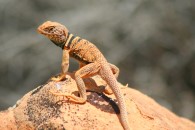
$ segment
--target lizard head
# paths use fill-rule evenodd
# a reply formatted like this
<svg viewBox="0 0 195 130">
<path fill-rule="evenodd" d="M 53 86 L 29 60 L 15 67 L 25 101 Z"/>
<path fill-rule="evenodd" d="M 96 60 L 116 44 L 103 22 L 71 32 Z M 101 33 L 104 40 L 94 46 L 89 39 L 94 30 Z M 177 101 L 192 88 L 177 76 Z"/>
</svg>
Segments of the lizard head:
<svg viewBox="0 0 195 130">
<path fill-rule="evenodd" d="M 47 21 L 48 22 L 44 22 L 43 24 L 39 26 L 37 30 L 38 32 L 39 33 L 44 35 L 50 39 L 53 43 L 60 47 L 63 47 L 67 39 L 68 35 L 68 29 L 66 27 L 59 23 L 55 22 Z"/>
</svg>

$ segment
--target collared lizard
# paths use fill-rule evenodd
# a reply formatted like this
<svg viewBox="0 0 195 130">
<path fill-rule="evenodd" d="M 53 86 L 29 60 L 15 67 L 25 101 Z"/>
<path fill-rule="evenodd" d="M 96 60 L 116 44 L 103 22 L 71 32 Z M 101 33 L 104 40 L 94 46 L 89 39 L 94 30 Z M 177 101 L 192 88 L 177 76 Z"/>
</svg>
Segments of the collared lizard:
<svg viewBox="0 0 195 130">
<path fill-rule="evenodd" d="M 59 23 L 55 22 L 47 21 L 38 27 L 38 31 L 39 33 L 44 35 L 49 38 L 52 42 L 63 49 L 62 66 L 62 72 L 59 77 L 53 78 L 51 78 L 55 81 L 60 81 L 64 79 L 65 79 L 69 66 L 69 56 L 75 58 L 78 62 L 79 60 L 79 68 L 76 72 L 75 75 L 75 79 L 80 95 L 80 97 L 75 96 L 70 94 L 61 94 L 66 97 L 71 101 L 77 103 L 85 103 L 87 99 L 85 85 L 82 78 L 87 78 L 96 75 L 100 75 L 102 79 L 106 81 L 106 82 L 110 87 L 114 94 L 118 102 L 119 107 L 120 111 L 120 120 L 122 125 L 125 130 L 130 130 L 130 128 L 127 115 L 127 111 L 124 99 L 117 82 L 116 77 L 118 77 L 119 71 L 119 70 L 115 65 L 108 63 L 104 56 L 96 46 L 87 40 L 81 38 L 70 33 L 66 27 Z M 57 93 L 53 93 L 57 95 L 59 94 Z"/>
</svg>

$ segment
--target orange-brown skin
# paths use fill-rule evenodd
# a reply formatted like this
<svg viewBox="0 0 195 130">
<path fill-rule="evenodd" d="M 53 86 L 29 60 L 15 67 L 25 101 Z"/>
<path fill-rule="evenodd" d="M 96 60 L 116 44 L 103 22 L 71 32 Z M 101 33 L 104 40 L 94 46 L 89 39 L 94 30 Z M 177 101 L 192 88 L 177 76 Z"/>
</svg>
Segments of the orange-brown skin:
<svg viewBox="0 0 195 130">
<path fill-rule="evenodd" d="M 60 81 L 64 79 L 66 75 L 64 74 L 68 71 L 69 65 L 69 56 L 74 58 L 78 61 L 80 66 L 78 70 L 76 71 L 75 75 L 75 79 L 80 95 L 80 97 L 75 96 L 68 93 L 60 94 L 62 93 L 56 93 L 52 92 L 53 94 L 60 95 L 64 96 L 68 98 L 72 101 L 76 103 L 85 103 L 87 99 L 85 85 L 82 78 L 87 78 L 96 75 L 100 75 L 106 82 L 110 87 L 115 95 L 117 99 L 120 111 L 120 120 L 122 125 L 125 130 L 130 130 L 130 128 L 127 116 L 127 112 L 124 99 L 117 82 L 116 78 L 117 78 L 119 73 L 119 69 L 114 65 L 107 62 L 107 61 L 103 55 L 95 45 L 88 41 L 79 37 L 72 36 L 74 35 L 70 33 L 69 33 L 68 29 L 64 26 L 59 23 L 55 22 L 47 21 L 38 27 L 38 31 L 39 33 L 44 35 L 49 38 L 52 42 L 63 49 L 62 66 L 62 72 L 60 76 L 56 78 L 51 78 L 55 81 Z"/>
</svg>

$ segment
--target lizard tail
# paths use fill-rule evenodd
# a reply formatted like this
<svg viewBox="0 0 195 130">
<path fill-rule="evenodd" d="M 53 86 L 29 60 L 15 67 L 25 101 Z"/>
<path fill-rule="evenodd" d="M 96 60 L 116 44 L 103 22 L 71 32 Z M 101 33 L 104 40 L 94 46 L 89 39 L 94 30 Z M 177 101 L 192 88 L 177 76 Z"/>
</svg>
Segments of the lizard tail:
<svg viewBox="0 0 195 130">
<path fill-rule="evenodd" d="M 109 66 L 110 65 L 105 65 L 105 63 L 104 63 L 101 68 L 100 73 L 101 77 L 105 80 L 112 90 L 118 102 L 119 110 L 120 108 L 120 120 L 122 125 L 125 130 L 130 130 L 130 128 L 128 120 L 127 111 L 125 101 L 123 97 L 123 94 L 122 94 L 117 82 L 117 81 L 112 72 Z"/>
</svg>

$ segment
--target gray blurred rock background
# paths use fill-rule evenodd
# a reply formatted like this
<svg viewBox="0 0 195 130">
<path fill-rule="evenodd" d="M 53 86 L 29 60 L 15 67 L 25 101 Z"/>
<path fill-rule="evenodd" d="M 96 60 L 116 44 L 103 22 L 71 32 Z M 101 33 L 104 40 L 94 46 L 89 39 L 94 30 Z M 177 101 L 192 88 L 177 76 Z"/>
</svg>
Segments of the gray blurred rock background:
<svg viewBox="0 0 195 130">
<path fill-rule="evenodd" d="M 195 121 L 195 23 L 195 0 L 111 0 L 79 0 L 81 1 L 61 0 L 0 0 L 0 110 L 3 110 L 12 105 L 27 92 L 39 85 L 44 84 L 51 76 L 60 72 L 61 58 L 61 49 L 52 44 L 50 41 L 36 32 L 36 28 L 45 21 L 49 20 L 59 22 L 65 25 L 72 33 L 88 40 L 96 44 L 107 58 L 109 62 L 113 63 L 120 68 L 120 72 L 119 81 L 124 84 L 128 83 L 130 87 L 137 89 L 153 98 L 162 105 L 181 116 L 186 117 Z M 76 70 L 78 66 L 74 60 L 71 60 L 70 71 Z"/>
</svg>

